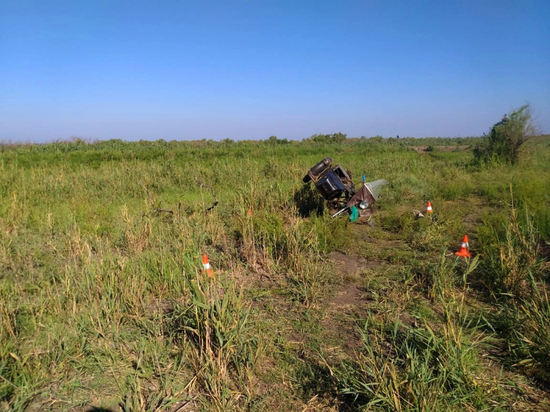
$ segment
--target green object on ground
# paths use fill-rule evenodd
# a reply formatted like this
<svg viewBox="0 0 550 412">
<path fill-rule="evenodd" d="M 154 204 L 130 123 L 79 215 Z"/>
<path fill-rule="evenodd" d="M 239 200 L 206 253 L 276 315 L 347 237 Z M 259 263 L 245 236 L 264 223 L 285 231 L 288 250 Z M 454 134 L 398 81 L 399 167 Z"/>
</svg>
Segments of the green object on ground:
<svg viewBox="0 0 550 412">
<path fill-rule="evenodd" d="M 355 206 L 353 206 L 349 209 L 351 210 L 350 221 L 353 222 L 357 221 L 359 217 L 359 213 L 357 207 Z"/>
</svg>

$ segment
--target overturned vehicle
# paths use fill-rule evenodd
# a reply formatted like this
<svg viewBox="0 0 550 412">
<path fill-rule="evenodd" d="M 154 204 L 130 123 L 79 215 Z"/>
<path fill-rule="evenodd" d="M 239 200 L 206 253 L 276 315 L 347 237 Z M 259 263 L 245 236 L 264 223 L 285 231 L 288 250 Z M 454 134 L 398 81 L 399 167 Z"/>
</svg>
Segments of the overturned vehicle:
<svg viewBox="0 0 550 412">
<path fill-rule="evenodd" d="M 339 165 L 333 165 L 333 158 L 327 157 L 311 168 L 303 179 L 304 184 L 312 181 L 319 192 L 326 201 L 329 208 L 336 211 L 331 217 L 335 217 L 345 212 L 348 212 L 352 223 L 362 217 L 368 217 L 372 215 L 374 211 L 373 206 L 380 196 L 380 190 L 383 185 L 388 184 L 388 180 L 382 179 L 366 183 L 364 174 L 360 187 L 356 190 L 354 182 L 352 180 L 351 173 L 346 171 Z"/>
</svg>

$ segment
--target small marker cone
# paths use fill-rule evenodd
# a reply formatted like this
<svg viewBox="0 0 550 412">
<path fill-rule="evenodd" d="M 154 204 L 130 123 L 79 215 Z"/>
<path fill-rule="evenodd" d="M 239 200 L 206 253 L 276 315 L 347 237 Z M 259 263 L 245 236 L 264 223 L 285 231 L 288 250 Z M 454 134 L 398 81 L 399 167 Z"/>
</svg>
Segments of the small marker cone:
<svg viewBox="0 0 550 412">
<path fill-rule="evenodd" d="M 460 247 L 459 251 L 454 254 L 457 256 L 459 256 L 469 258 L 471 257 L 471 255 L 468 249 L 469 248 L 468 237 L 469 236 L 465 235 L 462 241 L 461 247 Z"/>
<path fill-rule="evenodd" d="M 252 216 L 252 211 L 253 210 L 249 209 L 248 214 L 250 216 Z"/>
<path fill-rule="evenodd" d="M 429 214 L 433 213 L 433 211 L 432 207 L 431 202 L 428 201 L 427 204 L 427 208 L 426 213 Z"/>
<path fill-rule="evenodd" d="M 202 255 L 202 261 L 204 269 L 202 272 L 206 272 L 206 273 L 209 278 L 213 278 L 214 277 L 213 272 L 210 265 L 207 255 Z"/>
</svg>

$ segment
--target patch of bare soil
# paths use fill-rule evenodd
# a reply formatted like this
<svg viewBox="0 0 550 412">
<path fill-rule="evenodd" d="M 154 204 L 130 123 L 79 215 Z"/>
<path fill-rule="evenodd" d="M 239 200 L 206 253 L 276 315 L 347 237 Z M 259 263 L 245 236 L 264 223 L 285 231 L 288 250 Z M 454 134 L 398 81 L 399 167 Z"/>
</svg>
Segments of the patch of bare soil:
<svg viewBox="0 0 550 412">
<path fill-rule="evenodd" d="M 368 293 L 361 285 L 361 279 L 367 275 L 364 273 L 373 269 L 380 268 L 387 266 L 388 262 L 384 260 L 373 260 L 351 254 L 347 254 L 340 252 L 332 252 L 331 258 L 335 265 L 336 271 L 344 280 L 343 284 L 337 286 L 332 296 L 327 302 L 330 310 L 347 312 L 352 311 L 356 312 L 365 306 L 371 298 Z M 363 240 L 368 243 L 368 238 Z M 369 240 L 374 241 L 374 239 Z"/>
<path fill-rule="evenodd" d="M 338 252 L 333 252 L 330 257 L 334 264 L 334 275 L 344 280 L 340 283 L 336 282 L 331 285 L 332 289 L 323 305 L 326 310 L 324 319 L 322 321 L 324 340 L 331 343 L 324 349 L 328 359 L 337 360 L 349 356 L 353 357 L 362 348 L 362 340 L 355 320 L 358 314 L 366 310 L 371 299 L 361 284 L 361 279 L 364 275 L 364 271 L 371 268 L 386 265 L 384 261 L 372 261 L 360 256 Z"/>
<path fill-rule="evenodd" d="M 361 303 L 361 301 L 365 300 L 365 295 L 363 291 L 355 285 L 351 284 L 340 286 L 337 290 L 335 296 L 330 299 L 329 304 L 332 307 L 340 309 L 342 308 L 354 306 Z"/>
<path fill-rule="evenodd" d="M 381 267 L 387 264 L 387 262 L 379 260 L 369 260 L 363 257 L 352 255 L 348 255 L 341 252 L 334 252 L 331 254 L 331 258 L 334 262 L 339 274 L 345 275 L 356 275 L 365 270 L 370 268 Z"/>
</svg>

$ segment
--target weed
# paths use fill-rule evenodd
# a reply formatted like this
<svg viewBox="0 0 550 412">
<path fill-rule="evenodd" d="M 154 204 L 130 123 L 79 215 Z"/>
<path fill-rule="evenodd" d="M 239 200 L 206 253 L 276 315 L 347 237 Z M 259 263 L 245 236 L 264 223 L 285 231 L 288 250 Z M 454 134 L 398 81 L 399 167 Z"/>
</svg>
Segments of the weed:
<svg viewBox="0 0 550 412">
<path fill-rule="evenodd" d="M 215 405 L 218 410 L 226 410 L 242 402 L 241 397 L 246 393 L 239 393 L 243 388 L 247 388 L 251 370 L 258 355 L 257 340 L 251 336 L 248 322 L 249 310 L 243 298 L 242 291 L 238 291 L 234 283 L 222 280 L 218 281 L 198 277 L 188 281 L 190 301 L 186 306 L 176 305 L 171 323 L 176 327 L 172 334 L 176 340 L 181 333 L 193 346 L 194 350 L 186 355 L 193 366 L 199 385 L 205 390 L 207 397 L 204 402 Z"/>
<path fill-rule="evenodd" d="M 524 219 L 520 219 L 512 198 L 508 218 L 497 225 L 486 224 L 480 232 L 483 236 L 482 244 L 486 258 L 484 262 L 484 268 L 487 278 L 487 285 L 493 294 L 504 293 L 519 296 L 523 296 L 531 291 L 531 284 L 530 279 L 538 275 L 541 262 L 539 256 L 539 237 L 529 213 L 526 209 Z"/>
<path fill-rule="evenodd" d="M 370 314 L 361 333 L 363 340 L 363 350 L 358 355 L 357 360 L 344 363 L 334 368 L 336 383 L 345 402 L 368 409 L 373 408 L 398 411 L 411 410 L 448 410 L 457 406 L 469 405 L 472 409 L 486 406 L 482 388 L 478 386 L 476 379 L 479 368 L 477 349 L 484 339 L 476 332 L 477 326 L 468 325 L 468 334 L 464 326 L 465 312 L 464 295 L 456 295 L 448 282 L 452 267 L 442 261 L 439 271 L 434 276 L 435 293 L 442 304 L 444 321 L 442 332 L 437 332 L 427 321 L 418 327 L 406 327 L 398 320 L 388 324 L 381 324 L 377 327 L 373 317 Z M 467 276 L 475 270 L 478 263 L 475 259 L 462 272 L 465 289 Z"/>
</svg>

